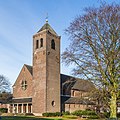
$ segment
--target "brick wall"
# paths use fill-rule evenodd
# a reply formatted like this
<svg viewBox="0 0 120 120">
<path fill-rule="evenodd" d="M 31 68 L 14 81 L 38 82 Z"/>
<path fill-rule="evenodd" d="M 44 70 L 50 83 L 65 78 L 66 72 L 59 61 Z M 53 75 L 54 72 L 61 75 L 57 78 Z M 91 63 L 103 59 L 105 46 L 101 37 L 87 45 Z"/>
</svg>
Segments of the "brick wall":
<svg viewBox="0 0 120 120">
<path fill-rule="evenodd" d="M 71 113 L 77 110 L 86 110 L 86 109 L 91 107 L 91 105 L 87 105 L 77 104 L 65 104 L 65 111 L 70 111 L 70 113 Z"/>
</svg>

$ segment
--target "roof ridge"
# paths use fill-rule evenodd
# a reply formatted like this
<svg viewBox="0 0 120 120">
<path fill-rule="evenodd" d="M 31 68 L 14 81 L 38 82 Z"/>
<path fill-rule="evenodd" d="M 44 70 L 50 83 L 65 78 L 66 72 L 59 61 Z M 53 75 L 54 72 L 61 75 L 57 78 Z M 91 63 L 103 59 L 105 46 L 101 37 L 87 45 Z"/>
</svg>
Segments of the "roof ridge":
<svg viewBox="0 0 120 120">
<path fill-rule="evenodd" d="M 26 66 L 26 67 L 32 76 L 33 73 L 32 70 L 33 72 L 32 68 L 33 70 L 33 67 L 29 65 L 25 64 L 23 65 Z"/>
<path fill-rule="evenodd" d="M 24 64 L 26 66 L 32 67 L 32 65 Z"/>
</svg>

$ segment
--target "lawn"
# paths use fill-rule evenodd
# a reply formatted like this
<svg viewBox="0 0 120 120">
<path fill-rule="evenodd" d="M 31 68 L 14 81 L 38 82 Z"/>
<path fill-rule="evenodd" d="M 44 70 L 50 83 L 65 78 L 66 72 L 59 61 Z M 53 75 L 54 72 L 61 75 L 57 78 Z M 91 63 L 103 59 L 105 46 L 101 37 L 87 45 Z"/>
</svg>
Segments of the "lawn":
<svg viewBox="0 0 120 120">
<path fill-rule="evenodd" d="M 3 116 L 5 117 L 2 116 L 2 119 L 0 119 L 1 120 L 79 120 L 77 119 L 69 119 L 63 118 L 65 119 L 61 118 L 42 118 L 38 117 L 40 118 L 32 117 L 25 117 L 13 116 L 7 117 Z M 104 119 L 98 119 L 101 120 L 106 120 Z M 96 118 L 95 120 L 97 120 Z M 119 118 L 119 120 L 120 120 L 120 119 Z"/>
<path fill-rule="evenodd" d="M 5 117 L 1 117 L 3 118 L 1 119 L 0 120 L 64 120 L 61 118 L 42 118 L 28 117 L 21 117 L 17 116 L 7 117 L 3 116 Z"/>
</svg>

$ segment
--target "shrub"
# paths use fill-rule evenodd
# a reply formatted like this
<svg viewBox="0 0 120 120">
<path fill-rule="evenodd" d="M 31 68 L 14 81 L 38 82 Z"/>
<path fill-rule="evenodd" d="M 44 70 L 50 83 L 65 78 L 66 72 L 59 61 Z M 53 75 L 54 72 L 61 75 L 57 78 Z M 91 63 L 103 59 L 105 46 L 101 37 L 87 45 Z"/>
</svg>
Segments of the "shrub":
<svg viewBox="0 0 120 120">
<path fill-rule="evenodd" d="M 55 116 L 62 116 L 61 112 L 57 112 L 56 111 Z"/>
<path fill-rule="evenodd" d="M 68 111 L 64 112 L 62 112 L 62 115 L 70 115 L 70 112 Z"/>
<path fill-rule="evenodd" d="M 43 113 L 42 116 L 47 117 L 49 117 L 53 114 L 51 113 Z"/>
<path fill-rule="evenodd" d="M 98 115 L 94 112 L 96 111 L 84 110 L 76 110 L 78 111 L 74 111 L 72 114 L 77 116 L 86 115 Z"/>
<path fill-rule="evenodd" d="M 6 108 L 0 108 L 0 112 L 3 113 L 7 113 L 8 109 Z"/>
<path fill-rule="evenodd" d="M 81 112 L 83 113 L 81 114 L 86 115 L 97 115 L 95 111 L 86 110 Z"/>
<path fill-rule="evenodd" d="M 72 115 L 81 116 L 82 114 L 82 110 L 77 110 L 73 112 Z"/>
<path fill-rule="evenodd" d="M 45 117 L 52 117 L 61 116 L 62 115 L 61 112 L 57 112 L 53 113 L 47 112 L 49 113 L 43 113 L 42 115 Z"/>
<path fill-rule="evenodd" d="M 83 117 L 83 116 L 88 118 L 91 119 L 98 119 L 99 118 L 95 111 L 87 110 L 79 110 L 75 111 L 71 114 L 78 116 Z"/>
</svg>

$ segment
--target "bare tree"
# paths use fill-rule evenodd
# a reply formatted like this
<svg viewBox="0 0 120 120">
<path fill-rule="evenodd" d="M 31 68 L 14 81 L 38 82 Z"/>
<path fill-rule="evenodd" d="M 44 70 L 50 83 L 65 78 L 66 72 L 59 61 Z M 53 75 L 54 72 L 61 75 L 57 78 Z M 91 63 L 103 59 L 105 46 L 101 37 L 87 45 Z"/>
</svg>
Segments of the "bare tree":
<svg viewBox="0 0 120 120">
<path fill-rule="evenodd" d="M 10 92 L 10 82 L 9 81 L 5 76 L 1 75 L 0 76 L 0 92 Z"/>
<path fill-rule="evenodd" d="M 11 101 L 12 97 L 12 94 L 8 92 L 4 92 L 0 93 L 0 102 L 5 102 L 3 103 L 10 101 Z"/>
<path fill-rule="evenodd" d="M 110 111 L 110 118 L 114 118 L 116 119 L 117 106 L 116 102 L 119 94 L 118 95 L 120 88 L 120 5 L 115 4 L 109 5 L 104 4 L 106 5 L 102 5 L 98 8 L 89 8 L 85 9 L 85 14 L 81 16 L 76 17 L 70 24 L 70 26 L 66 29 L 66 33 L 68 34 L 71 41 L 71 42 L 68 48 L 63 52 L 62 57 L 63 61 L 66 65 L 70 65 L 70 64 L 74 65 L 74 69 L 73 70 L 75 75 L 78 75 L 93 81 L 97 86 L 97 87 L 101 88 L 109 93 L 110 97 L 109 101 Z"/>
</svg>

